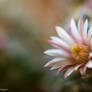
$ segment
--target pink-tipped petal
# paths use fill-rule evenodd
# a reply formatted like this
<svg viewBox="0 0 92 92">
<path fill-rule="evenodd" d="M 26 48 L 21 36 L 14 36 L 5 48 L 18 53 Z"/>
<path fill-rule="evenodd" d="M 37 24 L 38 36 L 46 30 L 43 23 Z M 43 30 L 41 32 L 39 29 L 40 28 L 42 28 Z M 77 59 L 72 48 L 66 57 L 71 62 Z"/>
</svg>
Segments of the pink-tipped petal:
<svg viewBox="0 0 92 92">
<path fill-rule="evenodd" d="M 66 72 L 64 76 L 64 78 L 66 78 L 71 75 L 72 72 L 78 70 L 78 69 L 81 65 L 82 64 L 74 66 L 73 66 L 69 68 Z"/>
<path fill-rule="evenodd" d="M 43 66 L 45 67 L 49 67 L 50 65 L 49 61 L 48 63 Z"/>
<path fill-rule="evenodd" d="M 71 48 L 71 45 L 70 45 L 61 39 L 57 37 L 53 36 L 49 37 L 51 38 L 51 40 L 59 44 L 63 44 L 61 45 L 68 47 L 66 48 Z"/>
<path fill-rule="evenodd" d="M 50 50 L 46 50 L 44 53 L 51 56 L 64 56 L 68 53 L 64 51 L 59 49 L 48 49 Z"/>
<path fill-rule="evenodd" d="M 72 61 L 67 59 L 68 60 L 63 60 L 60 62 L 55 63 L 57 64 L 52 65 L 52 66 L 51 70 L 52 69 L 55 68 L 53 69 L 62 68 L 68 65 L 74 65 L 76 63 Z"/>
<path fill-rule="evenodd" d="M 71 36 L 75 42 L 75 43 L 79 43 L 79 39 L 77 39 L 77 38 L 73 33 L 71 29 L 71 27 L 69 27 L 69 30 L 68 30 Z"/>
<path fill-rule="evenodd" d="M 83 22 L 82 18 L 79 19 L 79 23 L 78 26 L 79 24 L 79 29 L 82 41 L 83 44 L 87 44 L 86 43 L 83 32 L 84 31 L 83 28 Z"/>
<path fill-rule="evenodd" d="M 68 52 L 69 53 L 71 53 L 71 50 L 67 47 L 61 44 L 58 44 L 58 43 L 51 40 L 48 41 L 48 42 L 53 45 L 57 45 L 55 46 L 59 47 L 64 50 Z"/>
<path fill-rule="evenodd" d="M 62 39 L 68 43 L 68 44 L 73 45 L 74 43 L 74 42 L 67 32 L 61 27 L 57 26 L 56 27 L 56 31 L 57 33 L 60 37 Z"/>
<path fill-rule="evenodd" d="M 80 34 L 78 30 L 77 29 L 76 24 L 74 20 L 75 19 L 71 19 L 71 24 L 70 25 L 73 35 L 80 40 Z"/>
<path fill-rule="evenodd" d="M 57 74 L 64 71 L 65 70 L 71 67 L 73 65 L 66 65 L 65 67 L 61 68 L 57 71 Z"/>
<path fill-rule="evenodd" d="M 86 69 L 88 68 L 84 65 L 82 65 L 80 69 L 80 71 L 81 75 L 85 75 L 86 73 Z"/>
<path fill-rule="evenodd" d="M 66 78 L 71 75 L 71 74 L 74 70 L 74 67 L 70 67 L 66 72 L 64 75 L 64 78 Z"/>
<path fill-rule="evenodd" d="M 63 58 L 57 58 L 53 59 L 46 64 L 45 67 L 48 67 L 58 63 L 62 61 L 63 60 L 65 59 Z"/>
<path fill-rule="evenodd" d="M 50 56 L 61 57 L 71 59 L 72 57 L 72 55 L 60 49 L 49 49 L 51 50 L 47 50 L 43 53 Z"/>
</svg>

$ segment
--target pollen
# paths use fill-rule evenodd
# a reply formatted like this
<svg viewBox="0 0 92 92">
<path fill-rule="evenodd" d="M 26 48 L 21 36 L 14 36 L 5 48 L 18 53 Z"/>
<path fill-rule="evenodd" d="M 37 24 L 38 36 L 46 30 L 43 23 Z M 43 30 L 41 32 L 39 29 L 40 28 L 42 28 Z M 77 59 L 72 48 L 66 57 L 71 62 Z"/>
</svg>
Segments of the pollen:
<svg viewBox="0 0 92 92">
<path fill-rule="evenodd" d="M 77 46 L 72 46 L 72 52 L 76 52 L 75 53 L 80 51 L 80 48 Z"/>
<path fill-rule="evenodd" d="M 89 57 L 89 53 L 90 51 L 88 47 L 89 46 L 79 45 L 74 45 L 76 46 L 72 46 L 72 53 L 73 57 L 77 63 L 86 63 L 87 62 L 89 58 L 87 57 Z"/>
</svg>

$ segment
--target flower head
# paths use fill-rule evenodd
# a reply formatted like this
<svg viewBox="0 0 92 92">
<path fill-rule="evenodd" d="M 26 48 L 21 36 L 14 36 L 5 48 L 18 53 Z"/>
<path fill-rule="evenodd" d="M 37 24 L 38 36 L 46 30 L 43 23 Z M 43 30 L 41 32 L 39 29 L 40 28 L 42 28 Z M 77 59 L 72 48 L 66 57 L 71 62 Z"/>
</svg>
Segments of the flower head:
<svg viewBox="0 0 92 92">
<path fill-rule="evenodd" d="M 92 25 L 89 29 L 88 26 L 88 22 L 87 18 L 85 22 L 84 21 L 84 24 L 82 18 L 80 18 L 77 24 L 77 26 L 73 18 L 71 21 L 70 26 L 68 30 L 69 31 L 66 31 L 62 28 L 58 26 L 56 27 L 56 31 L 59 36 L 60 37 L 51 36 L 51 40 L 49 40 L 49 42 L 53 47 L 54 45 L 55 49 L 51 49 L 44 52 L 46 54 L 50 56 L 52 56 L 55 58 L 53 59 L 46 64 L 45 67 L 51 67 L 51 70 L 55 69 L 59 68 L 58 69 L 57 73 L 59 73 L 65 70 L 66 72 L 64 76 L 65 78 L 69 76 L 72 72 L 76 70 L 80 70 L 81 75 L 85 75 L 87 68 L 92 68 Z"/>
</svg>

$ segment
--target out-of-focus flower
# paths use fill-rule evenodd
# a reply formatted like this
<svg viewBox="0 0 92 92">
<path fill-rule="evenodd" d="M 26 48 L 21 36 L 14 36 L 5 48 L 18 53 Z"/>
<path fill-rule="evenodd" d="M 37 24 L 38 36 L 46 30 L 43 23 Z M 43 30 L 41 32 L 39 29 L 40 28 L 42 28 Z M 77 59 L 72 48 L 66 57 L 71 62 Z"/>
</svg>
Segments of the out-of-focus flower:
<svg viewBox="0 0 92 92">
<path fill-rule="evenodd" d="M 51 40 L 49 40 L 49 43 L 55 47 L 55 49 L 51 49 L 44 52 L 46 54 L 50 56 L 56 57 L 55 58 L 48 62 L 45 66 L 45 67 L 49 67 L 52 66 L 51 70 L 59 68 L 60 69 L 56 72 L 59 73 L 65 70 L 66 72 L 64 76 L 65 78 L 69 76 L 72 72 L 76 70 L 80 70 L 81 75 L 85 75 L 87 68 L 92 68 L 92 25 L 89 29 L 88 26 L 88 22 L 87 18 L 83 24 L 83 22 L 82 18 L 80 18 L 77 24 L 76 26 L 76 24 L 74 20 L 75 19 L 71 19 L 71 23 L 67 33 L 63 28 L 62 28 L 58 26 L 56 27 L 56 31 L 60 38 L 53 36 L 51 36 Z"/>
</svg>

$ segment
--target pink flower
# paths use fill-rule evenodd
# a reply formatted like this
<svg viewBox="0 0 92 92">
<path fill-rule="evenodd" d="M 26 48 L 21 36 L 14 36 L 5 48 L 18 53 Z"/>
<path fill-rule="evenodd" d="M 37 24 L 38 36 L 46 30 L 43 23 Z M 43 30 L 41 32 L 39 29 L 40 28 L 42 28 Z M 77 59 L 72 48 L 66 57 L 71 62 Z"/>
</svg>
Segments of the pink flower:
<svg viewBox="0 0 92 92">
<path fill-rule="evenodd" d="M 46 64 L 45 67 L 51 67 L 50 71 L 51 70 L 55 69 L 59 68 L 58 69 L 57 73 L 59 73 L 65 70 L 66 72 L 64 76 L 65 78 L 69 76 L 73 71 L 80 70 L 81 75 L 85 75 L 87 68 L 92 68 L 92 37 L 91 39 L 92 35 L 92 25 L 88 30 L 88 20 L 85 21 L 83 25 L 83 21 L 82 18 L 80 18 L 77 24 L 78 24 L 77 26 L 73 18 L 71 21 L 71 22 L 68 32 L 67 32 L 62 28 L 58 26 L 56 27 L 56 31 L 59 36 L 59 38 L 54 36 L 50 36 L 51 40 L 49 40 L 49 42 L 53 47 L 54 45 L 55 49 L 51 49 L 44 52 L 46 54 L 50 56 L 52 56 L 55 58 L 53 59 Z"/>
</svg>

